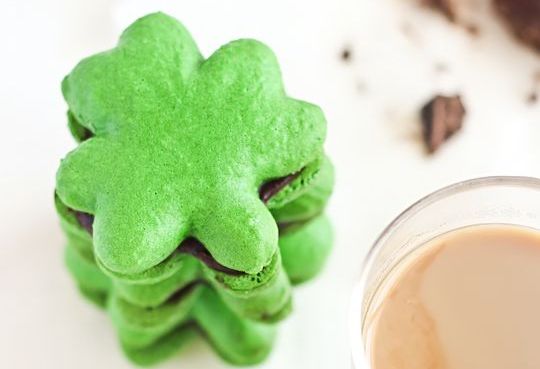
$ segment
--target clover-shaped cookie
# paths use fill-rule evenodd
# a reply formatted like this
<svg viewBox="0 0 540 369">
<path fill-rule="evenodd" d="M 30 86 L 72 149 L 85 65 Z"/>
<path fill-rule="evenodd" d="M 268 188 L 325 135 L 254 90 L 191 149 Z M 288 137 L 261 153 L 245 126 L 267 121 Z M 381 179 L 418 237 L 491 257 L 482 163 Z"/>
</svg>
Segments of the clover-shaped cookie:
<svg viewBox="0 0 540 369">
<path fill-rule="evenodd" d="M 325 119 L 319 107 L 289 97 L 285 94 L 277 61 L 270 49 L 255 40 L 238 40 L 225 45 L 207 59 L 203 59 L 190 35 L 178 21 L 160 12 L 139 19 L 124 32 L 116 48 L 83 60 L 63 81 L 62 90 L 69 107 L 69 128 L 80 144 L 62 162 L 57 174 L 56 203 L 68 241 L 67 263 L 84 294 L 108 308 L 127 353 L 138 362 L 152 361 L 156 352 L 164 352 L 186 338 L 191 324 L 198 325 L 222 355 L 232 362 L 245 363 L 260 360 L 267 353 L 273 337 L 273 330 L 254 321 L 274 322 L 284 317 L 291 308 L 290 282 L 302 282 L 318 272 L 329 250 L 331 239 L 328 221 L 321 215 L 333 186 L 333 171 L 322 149 L 325 133 Z M 229 349 L 231 325 L 251 339 Z M 213 315 L 231 316 L 226 325 Z"/>
<path fill-rule="evenodd" d="M 157 265 L 173 253 L 186 238 L 193 237 L 200 241 L 218 262 L 228 268 L 249 273 L 257 273 L 270 261 L 277 248 L 278 229 L 271 213 L 259 197 L 259 187 L 266 182 L 300 172 L 320 157 L 326 122 L 318 107 L 285 96 L 277 63 L 272 52 L 264 45 L 252 40 L 238 40 L 223 47 L 204 61 L 187 31 L 176 21 L 162 14 L 155 14 L 141 19 L 125 31 L 116 49 L 83 60 L 63 82 L 63 91 L 73 117 L 93 135 L 64 159 L 57 176 L 57 194 L 69 207 L 94 215 L 94 248 L 98 259 L 104 267 L 122 274 L 140 273 Z"/>
</svg>

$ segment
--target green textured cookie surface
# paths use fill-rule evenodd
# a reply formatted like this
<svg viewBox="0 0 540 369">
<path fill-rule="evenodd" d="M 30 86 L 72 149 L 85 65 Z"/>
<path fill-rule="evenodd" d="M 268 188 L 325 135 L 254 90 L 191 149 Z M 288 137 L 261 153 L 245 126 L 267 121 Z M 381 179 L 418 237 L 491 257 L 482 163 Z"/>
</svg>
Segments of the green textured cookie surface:
<svg viewBox="0 0 540 369">
<path fill-rule="evenodd" d="M 220 263 L 230 268 L 255 274 L 266 265 L 277 250 L 277 227 L 268 209 L 259 199 L 258 188 L 263 182 L 299 171 L 320 156 L 325 132 L 325 117 L 317 106 L 286 97 L 274 53 L 264 45 L 254 40 L 240 40 L 228 43 L 204 61 L 191 37 L 179 22 L 159 12 L 140 19 L 125 31 L 115 49 L 85 59 L 63 80 L 62 89 L 72 115 L 94 135 L 63 159 L 57 175 L 57 192 L 62 201 L 71 208 L 94 214 L 94 246 L 97 258 L 110 270 L 126 274 L 137 273 L 153 267 L 168 257 L 188 235 L 199 239 Z"/>
</svg>

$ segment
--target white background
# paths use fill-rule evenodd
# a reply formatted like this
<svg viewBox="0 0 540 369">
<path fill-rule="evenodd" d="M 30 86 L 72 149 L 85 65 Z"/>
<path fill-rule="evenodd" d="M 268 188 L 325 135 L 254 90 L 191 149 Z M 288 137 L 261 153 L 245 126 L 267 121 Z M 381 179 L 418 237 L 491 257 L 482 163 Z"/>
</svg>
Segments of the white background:
<svg viewBox="0 0 540 369">
<path fill-rule="evenodd" d="M 330 210 L 337 236 L 333 254 L 324 273 L 318 279 L 296 290 L 294 314 L 282 324 L 276 348 L 263 368 L 346 368 L 350 366 L 347 319 L 350 290 L 359 274 L 362 257 L 379 232 L 401 209 L 428 192 L 458 180 L 486 175 L 505 174 L 540 176 L 540 106 L 524 102 L 532 89 L 535 70 L 540 69 L 540 57 L 513 42 L 501 25 L 491 18 L 485 0 L 471 1 L 472 19 L 480 28 L 479 37 L 471 37 L 464 29 L 448 24 L 442 17 L 411 5 L 408 0 L 275 0 L 271 1 L 245 0 L 148 1 L 2 0 L 0 4 L 0 240 L 0 368 L 131 368 L 121 354 L 106 315 L 81 299 L 63 266 L 62 253 L 64 243 L 53 208 L 54 173 L 61 157 L 74 146 L 66 128 L 65 105 L 60 94 L 59 83 L 80 58 L 113 46 L 120 31 L 134 19 L 150 11 L 163 10 L 179 18 L 189 28 L 205 56 L 232 39 L 243 37 L 257 38 L 269 44 L 277 52 L 289 94 L 319 104 L 326 112 L 329 130 L 327 148 L 337 168 L 337 183 Z M 462 92 L 468 111 L 465 128 L 433 157 L 425 156 L 421 143 L 417 110 L 433 92 Z M 204 342 L 198 342 L 161 367 L 166 368 L 221 368 L 226 366 L 210 352 Z M 339 56 L 345 46 L 352 51 L 352 60 L 345 64 Z M 437 65 L 447 66 L 441 73 Z"/>
</svg>

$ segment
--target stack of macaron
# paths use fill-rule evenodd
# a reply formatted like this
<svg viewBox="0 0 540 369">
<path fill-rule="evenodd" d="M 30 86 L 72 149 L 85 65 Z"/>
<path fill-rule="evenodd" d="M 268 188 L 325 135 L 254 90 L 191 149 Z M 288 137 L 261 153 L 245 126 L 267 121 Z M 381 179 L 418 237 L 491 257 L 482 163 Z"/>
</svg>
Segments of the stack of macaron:
<svg viewBox="0 0 540 369">
<path fill-rule="evenodd" d="M 321 268 L 331 248 L 331 228 L 323 212 L 333 185 L 333 169 L 323 151 L 326 122 L 319 107 L 286 97 L 275 55 L 264 45 L 254 40 L 238 40 L 225 45 L 205 60 L 188 32 L 178 21 L 160 12 L 140 18 L 124 31 L 116 48 L 82 60 L 63 81 L 62 90 L 68 106 L 68 124 L 79 145 L 62 160 L 57 176 L 55 203 L 67 240 L 66 263 L 82 294 L 107 310 L 128 358 L 145 366 L 167 358 L 195 336 L 203 336 L 226 361 L 244 366 L 262 361 L 272 347 L 276 324 L 291 311 L 291 285 L 312 278 Z"/>
</svg>

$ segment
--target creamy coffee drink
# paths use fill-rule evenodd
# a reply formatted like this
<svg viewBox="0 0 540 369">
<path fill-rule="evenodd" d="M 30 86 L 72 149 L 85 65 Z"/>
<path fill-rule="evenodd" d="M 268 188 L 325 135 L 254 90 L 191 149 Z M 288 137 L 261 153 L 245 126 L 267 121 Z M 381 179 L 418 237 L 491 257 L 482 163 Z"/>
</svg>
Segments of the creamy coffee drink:
<svg viewBox="0 0 540 369">
<path fill-rule="evenodd" d="M 408 257 L 391 272 L 380 288 L 379 305 L 373 316 L 368 317 L 368 348 L 372 369 L 540 369 L 540 232 L 522 227 L 506 225 L 484 225 L 464 228 L 450 232 L 434 239 Z"/>
</svg>

